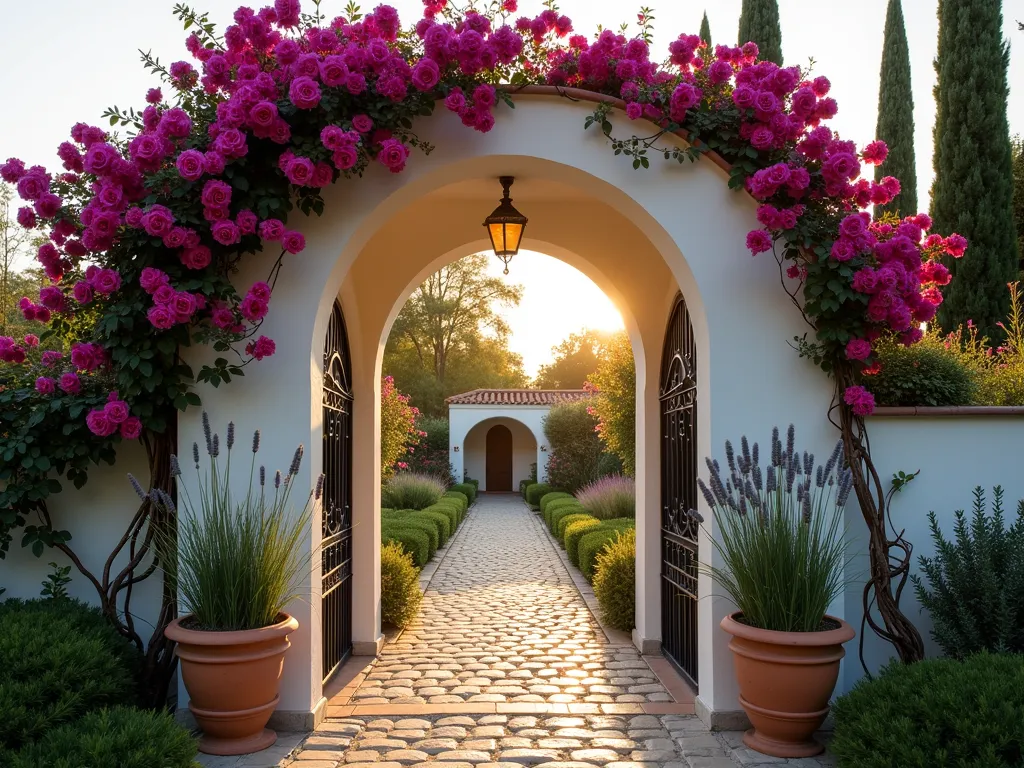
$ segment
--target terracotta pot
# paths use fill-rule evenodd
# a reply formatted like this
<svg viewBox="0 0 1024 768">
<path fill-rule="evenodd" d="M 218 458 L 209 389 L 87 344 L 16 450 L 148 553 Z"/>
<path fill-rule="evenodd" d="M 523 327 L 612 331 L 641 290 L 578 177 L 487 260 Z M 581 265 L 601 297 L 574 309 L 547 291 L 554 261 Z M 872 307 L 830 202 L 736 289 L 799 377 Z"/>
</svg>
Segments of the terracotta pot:
<svg viewBox="0 0 1024 768">
<path fill-rule="evenodd" d="M 171 622 L 165 629 L 165 636 L 177 643 L 176 653 L 180 660 L 182 678 L 190 697 L 189 708 L 204 733 L 199 742 L 199 751 L 214 755 L 237 755 L 260 751 L 276 742 L 277 733 L 265 727 L 279 702 L 279 687 L 285 653 L 290 646 L 288 635 L 299 627 L 297 620 L 286 614 L 281 614 L 279 623 L 261 629 L 234 631 L 199 631 L 182 626 L 189 616 Z"/>
<path fill-rule="evenodd" d="M 836 629 L 818 632 L 780 632 L 755 628 L 737 621 L 738 612 L 722 620 L 721 627 L 732 636 L 729 646 L 733 653 L 735 671 L 740 691 L 740 703 L 753 725 L 742 738 L 748 748 L 774 757 L 795 758 L 815 756 L 825 748 L 811 737 L 824 721 L 829 711 L 829 701 L 838 678 L 840 663 L 845 654 L 843 644 L 855 636 L 854 630 L 846 622 L 831 616 L 825 617 L 839 625 Z"/>
</svg>

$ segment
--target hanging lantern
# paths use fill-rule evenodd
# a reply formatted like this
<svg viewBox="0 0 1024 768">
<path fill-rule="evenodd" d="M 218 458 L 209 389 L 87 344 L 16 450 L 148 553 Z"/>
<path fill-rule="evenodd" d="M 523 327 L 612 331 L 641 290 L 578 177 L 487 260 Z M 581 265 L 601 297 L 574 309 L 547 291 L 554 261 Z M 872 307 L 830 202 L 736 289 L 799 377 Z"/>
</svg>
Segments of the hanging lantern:
<svg viewBox="0 0 1024 768">
<path fill-rule="evenodd" d="M 515 208 L 509 195 L 509 190 L 514 181 L 514 177 L 508 176 L 502 176 L 499 180 L 503 188 L 504 193 L 499 206 L 485 219 L 484 224 L 488 231 L 493 250 L 496 256 L 502 260 L 505 266 L 504 274 L 509 275 L 508 264 L 519 251 L 523 235 L 528 219 Z"/>
</svg>

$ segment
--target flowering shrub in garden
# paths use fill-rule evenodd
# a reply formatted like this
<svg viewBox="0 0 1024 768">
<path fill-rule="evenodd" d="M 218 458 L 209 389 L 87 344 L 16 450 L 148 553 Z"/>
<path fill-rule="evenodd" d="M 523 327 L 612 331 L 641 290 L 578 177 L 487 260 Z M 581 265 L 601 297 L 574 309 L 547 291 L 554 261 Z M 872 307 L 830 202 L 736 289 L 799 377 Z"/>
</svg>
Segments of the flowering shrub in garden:
<svg viewBox="0 0 1024 768">
<path fill-rule="evenodd" d="M 872 363 L 872 344 L 884 333 L 897 333 L 908 345 L 917 339 L 914 323 L 932 318 L 950 273 L 934 259 L 941 253 L 961 256 L 967 244 L 958 236 L 925 235 L 931 223 L 924 214 L 871 223 L 864 207 L 887 202 L 900 190 L 897 179 L 860 179 L 861 163 L 880 163 L 887 151 L 880 141 L 859 150 L 825 125 L 837 110 L 827 79 L 758 60 L 756 45 L 706 47 L 696 35 L 682 35 L 670 44 L 667 63 L 652 61 L 647 20 L 633 39 L 606 28 L 593 39 L 578 33 L 550 0 L 538 16 L 517 16 L 517 0 L 491 0 L 483 13 L 425 0 L 425 15 L 412 29 L 402 29 L 396 10 L 383 4 L 364 17 L 351 3 L 337 19 L 301 11 L 299 0 L 276 0 L 271 8 L 240 8 L 221 36 L 205 16 L 179 5 L 175 11 L 191 32 L 185 44 L 192 59 L 165 66 L 146 55 L 143 62 L 163 83 L 147 92 L 145 108 L 107 111 L 110 124 L 127 130 L 122 135 L 79 122 L 58 149 L 61 169 L 51 170 L 8 158 L 0 172 L 25 201 L 17 220 L 48 238 L 36 255 L 51 283 L 21 305 L 24 317 L 40 323 L 39 339 L 66 341 L 62 357 L 37 355 L 31 340 L 0 339 L 0 460 L 0 555 L 16 530 L 27 525 L 25 543 L 58 546 L 87 574 L 68 543 L 71 534 L 51 526 L 45 499 L 62 488 L 58 476 L 82 484 L 90 461 L 111 460 L 117 441 L 142 437 L 148 450 L 154 486 L 170 487 L 164 466 L 174 437 L 175 410 L 199 404 L 195 383 L 226 384 L 253 362 L 275 354 L 275 343 L 259 331 L 272 305 L 276 277 L 305 247 L 293 213 L 323 213 L 322 189 L 340 179 L 360 176 L 373 163 L 397 174 L 429 147 L 416 136 L 413 121 L 443 103 L 469 130 L 490 131 L 499 102 L 510 105 L 517 87 L 541 84 L 586 88 L 607 98 L 583 126 L 598 126 L 637 168 L 650 166 L 649 151 L 681 162 L 712 149 L 733 166 L 731 183 L 758 198 L 760 227 L 746 237 L 752 253 L 774 252 L 788 292 L 817 334 L 800 349 L 836 378 L 844 435 L 858 441 L 860 420 L 874 405 L 858 378 Z M 236 287 L 229 278 L 240 261 L 266 249 L 276 255 L 265 280 Z M 103 597 L 105 614 L 143 645 L 117 608 L 117 597 L 132 579 L 91 579 Z M 610 114 L 615 107 L 657 129 L 652 137 L 614 138 Z M 181 361 L 180 347 L 208 343 L 224 355 L 195 372 Z M 152 513 L 145 501 L 125 537 L 134 544 Z M 688 135 L 689 147 L 660 149 L 657 140 L 674 131 Z M 847 455 L 869 457 L 847 445 Z M 142 564 L 133 556 L 127 573 Z"/>
<path fill-rule="evenodd" d="M 381 478 L 384 482 L 397 471 L 409 469 L 409 464 L 402 459 L 414 452 L 421 438 L 427 434 L 416 428 L 416 420 L 419 413 L 418 409 L 409 405 L 409 396 L 402 394 L 395 386 L 392 376 L 382 378 L 381 397 Z"/>
</svg>

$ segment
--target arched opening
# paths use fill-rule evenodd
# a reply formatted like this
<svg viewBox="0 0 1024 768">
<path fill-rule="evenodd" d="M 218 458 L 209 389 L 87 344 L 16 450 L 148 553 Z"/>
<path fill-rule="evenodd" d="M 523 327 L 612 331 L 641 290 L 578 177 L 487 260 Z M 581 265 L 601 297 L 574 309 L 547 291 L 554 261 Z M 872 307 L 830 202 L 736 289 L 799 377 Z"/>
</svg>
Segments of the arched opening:
<svg viewBox="0 0 1024 768">
<path fill-rule="evenodd" d="M 336 299 L 341 302 L 349 337 L 352 368 L 352 654 L 376 654 L 380 648 L 379 396 L 382 353 L 390 325 L 415 286 L 437 266 L 488 248 L 480 222 L 494 206 L 496 177 L 516 175 L 516 206 L 530 217 L 527 246 L 566 261 L 587 274 L 621 309 L 636 360 L 637 501 L 635 646 L 645 653 L 659 653 L 662 640 L 661 351 L 675 294 L 685 295 L 698 359 L 696 425 L 697 456 L 713 455 L 713 446 L 742 434 L 766 434 L 779 419 L 791 420 L 812 445 L 830 442 L 819 415 L 831 397 L 813 367 L 794 364 L 786 341 L 803 332 L 797 313 L 779 309 L 776 265 L 749 258 L 742 235 L 757 226 L 754 202 L 729 190 L 726 172 L 708 161 L 636 172 L 611 153 L 602 135 L 580 131 L 590 106 L 525 94 L 487 136 L 466 133 L 456 117 L 442 112 L 416 126 L 421 138 L 437 149 L 396 177 L 375 168 L 357 183 L 340 183 L 325 191 L 325 216 L 300 220 L 307 250 L 283 271 L 274 291 L 275 308 L 263 330 L 278 342 L 278 354 L 261 364 L 259 380 L 247 376 L 227 390 L 204 389 L 204 405 L 212 411 L 231 410 L 238 430 L 270 428 L 281 443 L 306 443 L 310 454 L 297 480 L 312 489 L 323 461 L 325 423 L 321 398 L 324 343 Z M 322 564 L 317 556 L 307 582 L 308 598 L 293 607 L 300 624 L 286 660 L 280 710 L 317 718 L 323 715 Z M 699 713 L 739 711 L 728 645 L 716 627 L 730 608 L 703 573 L 697 577 Z M 237 278 L 240 284 L 263 279 L 272 259 L 269 254 L 247 261 Z M 715 565 L 713 520 L 701 529 L 696 551 L 702 564 Z M 187 411 L 178 423 L 181 443 L 203 440 L 199 417 Z M 317 552 L 324 534 L 318 525 L 309 536 L 310 552 Z"/>
<path fill-rule="evenodd" d="M 485 468 L 483 490 L 487 492 L 502 493 L 510 493 L 513 488 L 513 436 L 508 427 L 503 424 L 497 424 L 487 430 L 485 441 Z"/>
</svg>

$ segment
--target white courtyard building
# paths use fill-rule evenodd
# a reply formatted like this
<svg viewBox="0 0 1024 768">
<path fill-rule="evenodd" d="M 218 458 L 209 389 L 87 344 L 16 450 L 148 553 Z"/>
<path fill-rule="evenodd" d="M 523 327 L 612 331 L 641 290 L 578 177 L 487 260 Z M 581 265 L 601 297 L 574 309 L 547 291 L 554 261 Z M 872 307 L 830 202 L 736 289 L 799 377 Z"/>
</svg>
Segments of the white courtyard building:
<svg viewBox="0 0 1024 768">
<path fill-rule="evenodd" d="M 553 406 L 590 397 L 584 390 L 479 389 L 449 397 L 449 454 L 455 477 L 462 481 L 470 479 L 479 480 L 479 490 L 483 492 L 518 492 L 520 482 L 531 477 L 535 466 L 538 480 L 545 480 L 549 450 L 544 433 L 544 420 Z"/>
</svg>

